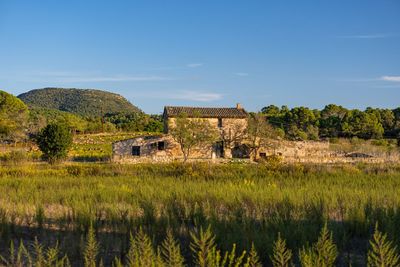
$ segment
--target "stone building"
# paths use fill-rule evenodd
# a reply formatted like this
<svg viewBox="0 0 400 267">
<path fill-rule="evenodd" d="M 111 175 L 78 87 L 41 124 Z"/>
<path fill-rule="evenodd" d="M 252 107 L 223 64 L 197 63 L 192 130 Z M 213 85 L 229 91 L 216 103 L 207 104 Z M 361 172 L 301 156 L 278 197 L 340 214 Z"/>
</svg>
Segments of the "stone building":
<svg viewBox="0 0 400 267">
<path fill-rule="evenodd" d="M 164 134 L 153 136 L 142 136 L 113 143 L 113 161 L 135 162 L 152 161 L 169 161 L 183 158 L 183 155 L 178 144 L 169 133 L 170 129 L 175 126 L 176 120 L 182 113 L 189 119 L 203 119 L 208 121 L 210 125 L 216 129 L 220 134 L 220 140 L 216 143 L 196 148 L 191 152 L 190 159 L 243 158 L 248 157 L 248 152 L 244 144 L 241 143 L 244 137 L 247 126 L 247 121 L 248 113 L 238 104 L 233 108 L 190 107 L 172 106 L 166 106 L 163 113 L 164 129 Z"/>
</svg>

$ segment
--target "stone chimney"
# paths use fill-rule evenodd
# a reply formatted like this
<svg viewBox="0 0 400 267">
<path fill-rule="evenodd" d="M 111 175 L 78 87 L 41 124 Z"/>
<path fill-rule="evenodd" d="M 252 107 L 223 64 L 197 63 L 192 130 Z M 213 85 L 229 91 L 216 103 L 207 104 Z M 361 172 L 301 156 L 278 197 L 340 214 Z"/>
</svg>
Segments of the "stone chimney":
<svg viewBox="0 0 400 267">
<path fill-rule="evenodd" d="M 242 105 L 239 103 L 236 104 L 236 109 L 243 109 Z"/>
</svg>

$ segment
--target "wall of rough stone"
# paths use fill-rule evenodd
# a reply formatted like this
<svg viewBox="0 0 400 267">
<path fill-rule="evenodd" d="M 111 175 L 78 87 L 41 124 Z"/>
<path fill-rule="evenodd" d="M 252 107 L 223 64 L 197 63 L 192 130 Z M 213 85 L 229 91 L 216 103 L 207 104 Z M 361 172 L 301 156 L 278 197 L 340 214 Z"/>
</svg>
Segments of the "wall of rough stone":
<svg viewBox="0 0 400 267">
<path fill-rule="evenodd" d="M 214 127 L 219 130 L 224 130 L 225 132 L 234 131 L 238 129 L 245 129 L 247 126 L 247 119 L 245 118 L 222 118 L 222 128 L 218 127 L 218 118 L 202 118 L 203 120 L 207 120 L 210 124 L 213 128 Z M 176 126 L 176 118 L 169 118 L 168 120 L 167 129 L 170 129 Z M 192 118 L 188 118 L 189 120 Z"/>
<path fill-rule="evenodd" d="M 202 118 L 208 121 L 212 127 L 215 127 L 220 133 L 224 140 L 224 158 L 232 158 L 232 149 L 235 147 L 237 138 L 241 140 L 246 130 L 247 126 L 247 118 L 222 118 L 222 127 L 218 127 L 218 118 Z M 176 126 L 176 118 L 169 118 L 168 120 L 167 129 L 170 129 Z M 213 157 L 212 152 L 212 148 L 208 147 L 205 153 Z M 200 156 L 193 155 L 195 158 Z M 198 151 L 194 153 L 200 153 Z"/>
<path fill-rule="evenodd" d="M 371 154 L 365 153 L 360 153 L 356 150 L 351 153 L 340 151 L 331 150 L 329 142 L 317 141 L 274 141 L 269 148 L 260 149 L 259 153 L 266 153 L 267 156 L 276 155 L 281 156 L 284 162 L 293 163 L 297 162 L 312 163 L 341 163 L 364 162 L 376 163 L 391 162 L 400 162 L 399 152 L 385 153 L 375 153 Z M 356 157 L 359 153 L 369 157 Z"/>
<path fill-rule="evenodd" d="M 371 163 L 394 162 L 400 162 L 399 151 L 384 153 L 373 153 L 367 157 L 356 157 L 350 155 L 361 152 L 356 150 L 352 153 L 340 151 L 336 151 L 330 148 L 329 142 L 313 141 L 289 141 L 277 140 L 272 142 L 270 147 L 259 149 L 259 153 L 265 153 L 267 157 L 273 155 L 278 155 L 282 157 L 283 162 L 292 163 L 342 163 L 365 162 Z M 140 137 L 113 143 L 113 160 L 117 162 L 166 162 L 183 159 L 183 155 L 178 144 L 168 135 L 160 135 L 162 136 Z M 212 153 L 213 149 L 211 145 L 193 150 L 190 156 L 190 160 L 210 160 L 214 158 Z M 165 141 L 165 150 L 159 151 L 150 146 L 153 142 Z M 132 146 L 139 145 L 143 147 L 142 152 L 140 157 L 132 156 Z M 225 149 L 226 160 L 229 160 L 229 155 Z"/>
<path fill-rule="evenodd" d="M 116 142 L 112 144 L 113 158 L 113 162 L 166 162 L 179 159 L 183 159 L 183 154 L 178 143 L 169 135 L 162 135 L 158 136 L 144 136 Z M 191 159 L 212 159 L 212 146 L 203 146 L 200 148 L 194 148 L 190 155 Z M 140 146 L 140 156 L 132 156 L 132 146 Z M 164 150 L 159 150 L 157 146 L 157 142 L 164 142 L 165 145 Z"/>
</svg>

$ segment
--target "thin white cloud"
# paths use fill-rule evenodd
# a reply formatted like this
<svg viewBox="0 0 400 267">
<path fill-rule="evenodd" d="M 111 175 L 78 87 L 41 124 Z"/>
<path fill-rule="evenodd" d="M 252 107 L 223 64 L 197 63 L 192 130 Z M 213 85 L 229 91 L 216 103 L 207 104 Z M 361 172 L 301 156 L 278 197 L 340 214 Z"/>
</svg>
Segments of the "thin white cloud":
<svg viewBox="0 0 400 267">
<path fill-rule="evenodd" d="M 378 34 L 370 34 L 352 35 L 348 35 L 336 36 L 339 38 L 356 39 L 376 39 L 392 37 L 395 35 L 391 34 L 387 34 L 382 33 Z"/>
<path fill-rule="evenodd" d="M 400 76 L 382 76 L 380 79 L 384 81 L 396 82 L 400 82 Z"/>
<path fill-rule="evenodd" d="M 201 102 L 210 102 L 218 100 L 222 98 L 222 94 L 209 92 L 188 91 L 187 91 L 181 91 L 177 93 L 169 95 L 168 98 L 172 99 L 185 100 Z"/>
<path fill-rule="evenodd" d="M 241 76 L 242 77 L 249 76 L 249 74 L 244 72 L 239 72 L 234 74 L 237 76 Z"/>
<path fill-rule="evenodd" d="M 41 72 L 36 72 L 32 74 L 35 75 L 42 76 L 59 77 L 66 77 L 79 75 L 77 73 L 65 71 L 39 71 Z"/>
<path fill-rule="evenodd" d="M 118 75 L 116 76 L 108 76 L 78 77 L 65 77 L 60 79 L 59 81 L 62 82 L 116 82 L 135 81 L 139 82 L 142 81 L 156 81 L 171 80 L 171 78 L 164 77 L 158 76 L 132 76 Z"/>
<path fill-rule="evenodd" d="M 53 82 L 65 83 L 88 82 L 126 82 L 130 81 L 135 82 L 158 81 L 173 80 L 175 79 L 168 77 L 153 75 L 128 75 L 124 74 L 110 75 L 102 75 L 98 73 L 77 73 L 65 71 L 41 71 L 43 72 L 32 73 L 27 76 L 27 80 L 34 82 Z"/>
<path fill-rule="evenodd" d="M 340 82 L 372 82 L 380 80 L 381 79 L 373 78 L 354 78 L 350 79 L 333 79 L 333 81 Z"/>
<path fill-rule="evenodd" d="M 203 63 L 190 63 L 186 65 L 188 66 L 187 67 L 191 68 L 195 68 L 203 66 Z"/>
</svg>

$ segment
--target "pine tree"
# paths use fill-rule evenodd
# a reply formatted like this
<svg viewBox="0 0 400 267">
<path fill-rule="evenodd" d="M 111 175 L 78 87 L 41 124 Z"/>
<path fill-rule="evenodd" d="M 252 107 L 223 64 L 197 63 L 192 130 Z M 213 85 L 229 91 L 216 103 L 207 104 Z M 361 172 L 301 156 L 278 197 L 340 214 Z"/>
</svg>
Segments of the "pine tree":
<svg viewBox="0 0 400 267">
<path fill-rule="evenodd" d="M 136 267 L 147 266 L 149 267 L 156 266 L 157 258 L 154 252 L 151 240 L 143 231 L 141 227 L 135 237 L 131 234 L 130 241 L 130 246 L 127 257 L 127 262 L 129 267 Z"/>
<path fill-rule="evenodd" d="M 246 265 L 245 263 L 244 267 L 262 267 L 262 265 L 259 259 L 259 257 L 255 248 L 254 244 L 253 242 L 249 253 L 247 258 Z"/>
<path fill-rule="evenodd" d="M 392 243 L 392 242 L 387 239 L 387 234 L 383 235 L 378 229 L 378 225 L 376 225 L 374 234 L 372 240 L 370 240 L 370 244 L 371 248 L 368 252 L 368 259 L 367 266 L 372 267 L 389 267 L 400 266 L 400 255 L 396 252 L 397 248 Z"/>
<path fill-rule="evenodd" d="M 311 267 L 315 266 L 326 267 L 333 267 L 337 257 L 338 252 L 336 246 L 333 241 L 332 233 L 330 233 L 327 227 L 327 224 L 325 224 L 316 243 L 310 248 L 303 248 L 300 252 L 300 260 L 302 267 Z"/>
<path fill-rule="evenodd" d="M 39 242 L 37 238 L 36 237 L 33 245 L 35 254 L 35 261 L 34 265 L 38 267 L 43 267 L 45 264 L 45 260 L 43 251 L 43 247 L 42 246 Z"/>
<path fill-rule="evenodd" d="M 308 248 L 302 248 L 299 253 L 301 266 L 304 267 L 314 267 L 316 263 L 316 256 L 313 250 L 314 249 Z"/>
<path fill-rule="evenodd" d="M 212 233 L 209 226 L 205 232 L 201 227 L 199 232 L 193 232 L 190 234 L 192 239 L 190 246 L 190 248 L 194 254 L 194 262 L 196 266 L 203 267 L 208 267 L 209 265 L 208 263 L 214 258 L 220 258 L 220 252 L 216 250 L 215 237 Z"/>
<path fill-rule="evenodd" d="M 286 241 L 281 238 L 280 233 L 278 235 L 278 239 L 275 241 L 273 249 L 273 257 L 272 255 L 271 260 L 272 262 L 274 267 L 286 267 L 290 266 L 292 257 L 292 251 L 286 247 Z"/>
<path fill-rule="evenodd" d="M 167 233 L 166 239 L 162 242 L 161 247 L 161 251 L 160 253 L 163 259 L 166 266 L 169 267 L 180 267 L 184 266 L 184 258 L 182 257 L 179 243 L 174 239 L 173 235 L 171 230 L 168 230 Z"/>
<path fill-rule="evenodd" d="M 317 262 L 318 266 L 324 266 L 328 267 L 333 266 L 336 260 L 338 254 L 336 246 L 333 241 L 332 233 L 328 231 L 327 224 L 325 224 L 320 234 L 320 236 L 316 244 L 315 245 L 315 249 L 317 256 Z"/>
<path fill-rule="evenodd" d="M 84 250 L 84 266 L 87 267 L 96 267 L 97 256 L 98 256 L 99 251 L 99 247 L 98 243 L 96 239 L 95 232 L 93 227 L 91 223 L 90 225 L 87 236 L 85 249 Z"/>
</svg>

